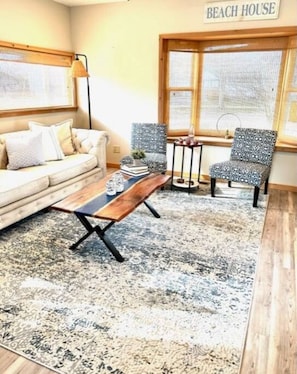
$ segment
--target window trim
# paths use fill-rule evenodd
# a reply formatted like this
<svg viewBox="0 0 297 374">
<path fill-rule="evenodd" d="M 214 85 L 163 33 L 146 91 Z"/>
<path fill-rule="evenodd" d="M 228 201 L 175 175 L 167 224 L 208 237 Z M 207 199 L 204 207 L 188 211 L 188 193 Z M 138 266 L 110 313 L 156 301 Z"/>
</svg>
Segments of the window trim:
<svg viewBox="0 0 297 374">
<path fill-rule="evenodd" d="M 287 26 L 289 27 L 266 28 L 262 28 L 243 30 L 235 30 L 203 32 L 199 32 L 172 34 L 161 34 L 159 37 L 159 78 L 158 121 L 168 124 L 168 120 L 166 112 L 166 102 L 167 98 L 166 83 L 166 73 L 168 66 L 168 56 L 169 44 L 171 44 L 171 49 L 176 43 L 178 50 L 182 50 L 183 42 L 185 46 L 185 51 L 190 49 L 187 48 L 190 42 L 191 51 L 196 50 L 203 51 L 206 43 L 211 43 L 214 47 L 218 41 L 226 40 L 226 44 L 230 46 L 227 50 L 234 50 L 232 46 L 232 41 L 238 41 L 241 39 L 250 39 L 255 41 L 250 48 L 258 50 L 259 43 L 257 43 L 261 38 L 265 38 L 271 42 L 271 50 L 276 43 L 286 49 L 297 48 L 297 26 Z M 175 130 L 171 131 L 168 127 L 168 136 L 181 136 L 186 135 L 184 130 Z M 289 42 L 285 45 L 283 38 L 289 38 Z M 199 70 L 199 74 L 201 74 L 201 70 Z M 211 51 L 206 52 L 211 53 Z"/>
<path fill-rule="evenodd" d="M 0 51 L 8 52 L 14 50 L 23 51 L 22 58 L 22 62 L 28 63 L 43 64 L 55 66 L 71 67 L 72 62 L 75 57 L 75 53 L 71 52 L 45 48 L 15 43 L 0 41 Z M 54 106 L 48 107 L 28 108 L 0 110 L 0 118 L 7 117 L 20 116 L 36 114 L 50 113 L 70 111 L 75 111 L 78 109 L 77 98 L 76 79 L 73 82 L 73 105 L 67 106 Z M 14 61 L 8 55 L 6 59 L 2 58 L 1 60 L 10 61 Z"/>
</svg>

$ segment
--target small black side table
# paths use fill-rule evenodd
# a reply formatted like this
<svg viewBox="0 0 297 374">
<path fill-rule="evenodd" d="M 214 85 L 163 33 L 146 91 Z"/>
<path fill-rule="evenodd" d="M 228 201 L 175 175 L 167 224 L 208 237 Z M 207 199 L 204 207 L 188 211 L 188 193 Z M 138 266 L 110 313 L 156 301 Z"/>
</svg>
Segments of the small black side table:
<svg viewBox="0 0 297 374">
<path fill-rule="evenodd" d="M 195 142 L 189 144 L 185 141 L 176 140 L 173 144 L 173 157 L 172 162 L 171 185 L 171 191 L 174 186 L 180 188 L 187 188 L 190 194 L 191 189 L 195 187 L 199 187 L 200 179 L 201 163 L 202 155 L 203 143 L 199 142 Z M 182 147 L 182 151 L 181 170 L 180 177 L 174 178 L 175 155 L 176 147 Z M 192 181 L 193 156 L 194 148 L 200 148 L 199 160 L 198 167 L 198 174 L 197 181 Z M 186 181 L 183 176 L 184 172 L 185 150 L 187 147 L 191 152 L 190 162 L 189 169 L 189 179 L 190 180 Z"/>
</svg>

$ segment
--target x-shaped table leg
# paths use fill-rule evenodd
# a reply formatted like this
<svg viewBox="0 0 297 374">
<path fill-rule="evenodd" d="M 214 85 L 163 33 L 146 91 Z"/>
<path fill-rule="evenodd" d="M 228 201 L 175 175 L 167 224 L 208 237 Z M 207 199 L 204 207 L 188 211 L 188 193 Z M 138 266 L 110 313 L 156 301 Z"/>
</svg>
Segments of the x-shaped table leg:
<svg viewBox="0 0 297 374">
<path fill-rule="evenodd" d="M 102 228 L 98 225 L 92 226 L 90 222 L 88 220 L 85 215 L 75 212 L 74 212 L 76 216 L 87 230 L 87 233 L 83 236 L 75 243 L 70 246 L 70 249 L 75 250 L 81 242 L 82 242 L 87 238 L 94 232 L 96 232 L 99 238 L 103 241 L 105 245 L 110 251 L 116 259 L 118 261 L 123 263 L 124 259 L 114 245 L 110 240 L 105 233 L 115 222 L 116 221 L 112 221 L 107 224 L 104 228 Z"/>
<path fill-rule="evenodd" d="M 111 241 L 106 234 L 106 232 L 109 228 L 115 224 L 115 221 L 110 221 L 103 229 L 98 225 L 92 226 L 84 214 L 76 212 L 73 212 L 88 232 L 84 235 L 76 242 L 70 246 L 70 249 L 73 250 L 77 249 L 78 245 L 88 238 L 91 234 L 95 232 L 116 259 L 118 261 L 123 263 L 124 259 Z M 156 218 L 160 218 L 160 215 L 148 201 L 144 201 L 145 205 Z"/>
</svg>

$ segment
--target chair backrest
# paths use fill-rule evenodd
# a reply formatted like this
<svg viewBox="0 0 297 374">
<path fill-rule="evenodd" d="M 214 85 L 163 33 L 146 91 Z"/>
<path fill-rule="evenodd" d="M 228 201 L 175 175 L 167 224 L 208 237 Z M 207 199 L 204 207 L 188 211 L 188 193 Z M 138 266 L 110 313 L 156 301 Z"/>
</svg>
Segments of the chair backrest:
<svg viewBox="0 0 297 374">
<path fill-rule="evenodd" d="M 155 123 L 132 123 L 131 134 L 131 149 L 141 149 L 148 153 L 157 153 L 166 154 L 167 146 L 167 127 L 165 124 Z"/>
<path fill-rule="evenodd" d="M 272 159 L 276 141 L 277 135 L 277 131 L 271 130 L 258 129 L 246 128 L 235 128 L 234 139 L 231 151 L 231 160 L 238 160 L 258 163 L 263 164 L 269 166 L 272 164 Z"/>
</svg>

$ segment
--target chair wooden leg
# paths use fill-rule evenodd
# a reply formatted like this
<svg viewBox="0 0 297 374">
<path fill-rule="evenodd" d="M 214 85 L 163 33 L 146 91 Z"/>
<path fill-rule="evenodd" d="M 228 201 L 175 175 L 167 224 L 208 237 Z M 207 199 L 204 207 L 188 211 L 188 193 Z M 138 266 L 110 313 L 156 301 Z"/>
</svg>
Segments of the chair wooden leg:
<svg viewBox="0 0 297 374">
<path fill-rule="evenodd" d="M 228 181 L 228 187 L 231 188 L 231 181 Z"/>
<path fill-rule="evenodd" d="M 215 192 L 216 178 L 211 178 L 211 196 L 214 197 L 215 197 Z"/>
<path fill-rule="evenodd" d="M 253 205 L 253 207 L 257 207 L 257 205 L 259 194 L 260 188 L 257 186 L 255 186 L 254 189 Z"/>
<path fill-rule="evenodd" d="M 264 185 L 264 194 L 267 194 L 268 192 L 268 178 L 267 178 Z"/>
</svg>

